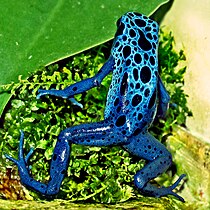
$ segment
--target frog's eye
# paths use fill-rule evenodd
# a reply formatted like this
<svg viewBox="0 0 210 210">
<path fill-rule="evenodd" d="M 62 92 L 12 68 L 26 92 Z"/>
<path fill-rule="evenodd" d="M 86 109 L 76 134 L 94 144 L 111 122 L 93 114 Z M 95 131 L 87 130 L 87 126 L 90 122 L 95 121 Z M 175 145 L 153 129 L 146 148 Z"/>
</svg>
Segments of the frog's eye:
<svg viewBox="0 0 210 210">
<path fill-rule="evenodd" d="M 119 18 L 116 23 L 116 24 L 118 28 L 121 22 L 121 19 L 123 18 Z"/>
</svg>

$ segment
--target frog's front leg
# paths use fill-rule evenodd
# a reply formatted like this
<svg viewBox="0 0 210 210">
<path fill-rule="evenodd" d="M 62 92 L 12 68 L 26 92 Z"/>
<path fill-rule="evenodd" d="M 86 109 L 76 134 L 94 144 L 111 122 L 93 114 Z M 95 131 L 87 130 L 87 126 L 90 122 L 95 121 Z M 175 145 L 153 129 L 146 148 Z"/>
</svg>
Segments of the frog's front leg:
<svg viewBox="0 0 210 210">
<path fill-rule="evenodd" d="M 167 170 L 172 163 L 172 157 L 168 150 L 157 140 L 153 136 L 148 133 L 143 134 L 139 133 L 141 134 L 132 137 L 130 143 L 124 147 L 133 154 L 144 159 L 150 162 L 143 168 L 137 172 L 134 178 L 134 183 L 141 193 L 147 195 L 155 197 L 159 197 L 168 195 L 172 195 L 176 197 L 181 201 L 184 202 L 184 199 L 174 192 L 173 191 L 185 176 L 186 175 L 181 175 L 177 181 L 173 185 L 169 187 L 161 187 L 159 188 L 149 183 L 149 181 L 155 178 Z"/>
<path fill-rule="evenodd" d="M 50 95 L 60 97 L 65 99 L 69 99 L 73 104 L 76 104 L 80 106 L 73 97 L 74 97 L 74 95 L 82 93 L 92 88 L 100 85 L 105 76 L 109 74 L 113 70 L 115 62 L 113 56 L 110 56 L 108 60 L 102 67 L 96 75 L 91 78 L 88 78 L 84 80 L 69 86 L 63 90 L 54 90 L 56 89 L 47 90 L 39 89 L 38 92 L 37 99 L 45 95 Z"/>
<path fill-rule="evenodd" d="M 159 100 L 158 107 L 156 117 L 159 118 L 165 118 L 169 103 L 170 99 L 170 97 L 161 79 L 159 75 L 158 76 L 158 81 L 157 85 L 158 89 L 158 102 Z"/>
<path fill-rule="evenodd" d="M 6 157 L 15 163 L 18 167 L 19 172 L 22 184 L 44 195 L 50 196 L 58 193 L 62 182 L 66 174 L 67 169 L 69 164 L 70 152 L 70 146 L 72 143 L 84 145 L 95 146 L 104 146 L 125 144 L 130 140 L 115 130 L 112 121 L 106 120 L 100 122 L 88 124 L 83 124 L 76 126 L 68 128 L 61 132 L 58 138 L 53 154 L 50 167 L 50 180 L 48 184 L 44 184 L 35 180 L 30 176 L 29 172 L 29 168 L 27 165 L 27 161 L 30 155 L 31 151 L 27 156 L 27 160 L 24 158 L 23 151 L 23 134 L 21 134 L 18 160 L 6 155 Z"/>
</svg>

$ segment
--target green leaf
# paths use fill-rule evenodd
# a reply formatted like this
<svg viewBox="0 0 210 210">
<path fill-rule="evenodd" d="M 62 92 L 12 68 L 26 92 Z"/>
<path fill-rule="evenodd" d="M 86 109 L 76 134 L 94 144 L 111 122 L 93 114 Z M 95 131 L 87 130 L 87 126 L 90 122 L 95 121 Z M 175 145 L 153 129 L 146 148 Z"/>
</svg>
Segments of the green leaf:
<svg viewBox="0 0 210 210">
<path fill-rule="evenodd" d="M 102 43 L 113 38 L 116 29 L 115 22 L 122 14 L 128 11 L 136 11 L 148 15 L 167 0 L 149 0 L 138 0 L 134 1 L 126 0 L 122 1 L 118 0 L 110 0 L 106 1 L 100 0 L 95 1 L 91 0 L 87 1 L 83 0 L 78 1 L 74 0 L 70 1 L 66 0 L 54 1 L 47 0 L 47 1 L 36 0 L 32 1 L 23 0 L 19 1 L 13 0 L 1 2 L 0 13 L 0 61 L 1 65 L 0 72 L 0 85 L 11 83 L 11 81 L 17 82 L 18 75 L 23 75 L 23 79 L 28 76 L 28 72 L 32 72 L 41 66 L 45 66 L 49 64 L 75 54 Z M 0 116 L 11 96 L 9 93 L 0 93 Z"/>
</svg>

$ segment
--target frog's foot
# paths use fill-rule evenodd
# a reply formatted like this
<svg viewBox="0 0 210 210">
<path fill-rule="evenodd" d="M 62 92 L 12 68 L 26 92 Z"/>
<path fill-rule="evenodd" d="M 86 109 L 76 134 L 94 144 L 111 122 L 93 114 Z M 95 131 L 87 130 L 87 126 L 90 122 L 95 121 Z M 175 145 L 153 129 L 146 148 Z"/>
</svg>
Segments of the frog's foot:
<svg viewBox="0 0 210 210">
<path fill-rule="evenodd" d="M 21 179 L 21 183 L 26 186 L 39 192 L 46 195 L 47 185 L 41 183 L 33 179 L 30 175 L 30 171 L 31 167 L 27 165 L 27 163 L 29 159 L 33 152 L 33 147 L 26 156 L 24 159 L 24 155 L 23 150 L 24 138 L 24 134 L 22 130 L 20 139 L 19 148 L 18 159 L 16 159 L 6 154 L 5 153 L 5 157 L 15 163 L 18 167 L 19 174 Z"/>
<path fill-rule="evenodd" d="M 73 97 L 69 97 L 67 93 L 66 95 L 66 92 L 62 90 L 58 90 L 54 89 L 47 90 L 39 89 L 38 92 L 39 94 L 37 95 L 37 99 L 40 99 L 40 97 L 47 95 L 55 96 L 60 97 L 66 99 L 68 99 L 72 104 L 81 107 L 79 108 L 83 108 L 83 105 L 81 103 L 77 102 L 75 98 Z"/>
<path fill-rule="evenodd" d="M 177 194 L 172 191 L 177 187 L 184 177 L 186 177 L 186 174 L 182 174 L 174 184 L 169 187 L 165 188 L 162 189 L 166 189 L 167 196 L 168 195 L 172 195 L 178 198 L 180 201 L 185 202 L 183 198 Z M 167 192 L 168 190 L 168 194 Z"/>
<path fill-rule="evenodd" d="M 34 149 L 32 147 L 29 152 L 24 159 L 23 154 L 23 150 L 24 138 L 24 134 L 22 130 L 20 131 L 21 133 L 19 148 L 19 160 L 16 159 L 6 154 L 5 153 L 5 157 L 13 162 L 18 166 L 25 165 L 25 167 L 25 169 L 26 167 L 29 172 L 31 167 L 29 166 L 28 168 L 26 165 L 27 164 L 30 157 L 33 153 Z"/>
<path fill-rule="evenodd" d="M 55 96 L 64 98 L 68 98 L 64 91 L 62 90 L 51 89 L 49 90 L 39 89 L 38 92 L 39 94 L 37 95 L 37 99 L 40 99 L 40 97 L 47 95 Z"/>
<path fill-rule="evenodd" d="M 184 202 L 184 199 L 178 195 L 173 191 L 185 176 L 186 175 L 181 175 L 177 181 L 173 185 L 169 187 L 158 187 L 151 184 L 150 185 L 150 181 L 157 177 L 168 169 L 172 163 L 172 157 L 169 151 L 157 140 L 149 133 L 140 134 L 132 138 L 130 144 L 123 146 L 128 150 L 141 157 L 149 161 L 142 169 L 138 171 L 134 177 L 134 183 L 135 185 L 141 193 L 150 196 L 156 197 L 160 197 L 169 195 L 173 195 L 181 201 Z M 142 149 L 143 145 L 146 149 Z"/>
<path fill-rule="evenodd" d="M 144 187 L 140 189 L 137 183 L 135 183 L 140 191 L 142 192 L 140 193 L 147 195 L 156 197 L 160 197 L 169 195 L 173 195 L 174 196 L 178 199 L 183 202 L 185 202 L 183 198 L 176 193 L 172 191 L 178 186 L 178 185 L 181 181 L 186 175 L 184 174 L 182 174 L 174 184 L 168 187 L 164 187 L 158 188 L 154 186 L 149 183 L 147 183 Z"/>
</svg>

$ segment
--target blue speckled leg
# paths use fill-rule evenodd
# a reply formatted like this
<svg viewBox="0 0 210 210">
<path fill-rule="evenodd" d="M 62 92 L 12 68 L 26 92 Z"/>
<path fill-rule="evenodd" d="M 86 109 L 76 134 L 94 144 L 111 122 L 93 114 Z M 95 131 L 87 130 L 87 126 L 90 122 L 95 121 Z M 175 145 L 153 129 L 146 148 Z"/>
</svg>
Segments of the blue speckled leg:
<svg viewBox="0 0 210 210">
<path fill-rule="evenodd" d="M 89 146 L 101 146 L 118 145 L 123 144 L 129 140 L 126 137 L 120 134 L 114 132 L 114 130 L 111 125 L 111 123 L 107 120 L 105 120 L 100 122 L 88 124 L 83 124 L 76 126 L 71 127 L 66 129 L 60 133 L 59 137 L 54 150 L 51 164 L 50 169 L 50 182 L 49 182 L 46 194 L 56 194 L 59 190 L 61 184 L 67 169 L 69 162 L 70 150 L 70 146 L 72 143 L 77 144 Z"/>
<path fill-rule="evenodd" d="M 157 113 L 156 117 L 159 118 L 165 118 L 166 113 L 168 108 L 169 100 L 170 102 L 170 97 L 161 79 L 159 75 L 158 76 L 158 95 L 159 103 L 157 111 Z"/>
<path fill-rule="evenodd" d="M 113 71 L 114 66 L 115 62 L 113 57 L 111 55 L 108 60 L 102 67 L 99 71 L 94 77 L 85 79 L 85 80 L 79 82 L 71 85 L 63 90 L 54 90 L 56 89 L 46 90 L 40 89 L 38 90 L 39 94 L 37 95 L 37 99 L 45 95 L 50 95 L 60 97 L 65 99 L 69 99 L 72 103 L 77 105 L 79 106 L 83 106 L 77 102 L 76 101 L 74 98 L 74 95 L 82 93 L 94 87 L 99 86 L 106 75 Z"/>
<path fill-rule="evenodd" d="M 100 146 L 119 145 L 127 143 L 128 139 L 120 133 L 115 133 L 112 124 L 109 120 L 105 120 L 100 122 L 88 124 L 83 124 L 76 126 L 71 127 L 66 129 L 60 133 L 59 137 L 54 150 L 50 168 L 50 179 L 48 184 L 44 184 L 35 180 L 30 176 L 29 172 L 29 168 L 27 164 L 28 159 L 32 152 L 32 149 L 24 159 L 23 149 L 24 139 L 23 131 L 21 134 L 19 152 L 18 160 L 6 155 L 6 157 L 15 163 L 18 167 L 19 172 L 22 184 L 44 195 L 50 196 L 58 193 L 62 182 L 66 174 L 67 169 L 69 164 L 70 152 L 70 147 L 71 143 L 94 146 Z"/>
<path fill-rule="evenodd" d="M 136 136 L 131 138 L 131 143 L 123 147 L 133 154 L 144 159 L 148 160 L 149 162 L 145 167 L 138 171 L 135 176 L 134 179 L 135 186 L 139 189 L 139 191 L 143 194 L 151 196 L 158 197 L 169 195 L 172 195 L 178 198 L 179 200 L 184 202 L 184 199 L 172 191 L 179 183 L 185 176 L 186 175 L 181 175 L 177 181 L 172 186 L 168 187 L 161 187 L 159 188 L 154 186 L 149 183 L 149 181 L 155 178 L 164 172 L 168 169 L 172 162 L 172 157 L 168 150 L 157 140 L 151 135 L 148 133 L 144 134 L 140 134 Z"/>
</svg>

